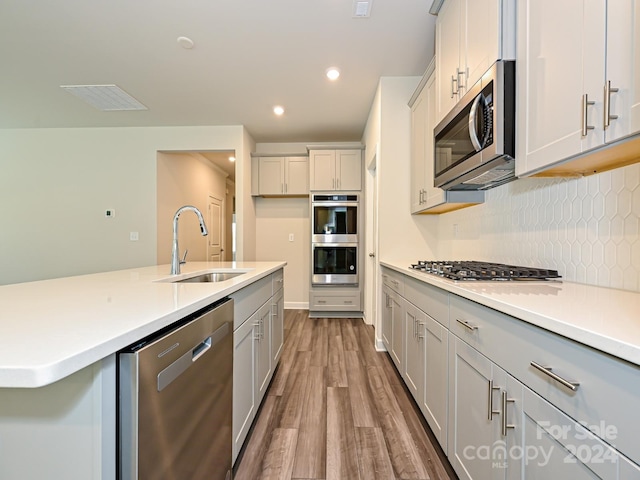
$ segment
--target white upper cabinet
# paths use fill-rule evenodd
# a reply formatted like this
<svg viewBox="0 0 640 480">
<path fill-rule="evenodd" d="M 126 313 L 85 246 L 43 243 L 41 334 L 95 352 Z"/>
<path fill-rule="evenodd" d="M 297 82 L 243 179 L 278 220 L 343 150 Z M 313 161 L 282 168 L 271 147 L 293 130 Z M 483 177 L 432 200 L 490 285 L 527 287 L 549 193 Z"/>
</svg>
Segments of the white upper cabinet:
<svg viewBox="0 0 640 480">
<path fill-rule="evenodd" d="M 640 132 L 640 0 L 617 0 L 607 2 L 607 36 L 606 69 L 605 88 L 609 88 L 609 114 L 618 118 L 610 118 L 606 133 L 606 142 L 610 142 L 631 134 Z"/>
<path fill-rule="evenodd" d="M 517 137 L 516 174 L 520 176 L 533 174 L 554 166 L 555 173 L 550 170 L 546 174 L 560 174 L 564 171 L 585 174 L 611 168 L 622 158 L 613 154 L 614 159 L 568 163 L 557 169 L 558 165 L 567 159 L 578 156 L 640 131 L 640 50 L 639 46 L 640 4 L 638 0 L 595 1 L 585 2 L 581 0 L 523 0 L 518 12 L 517 97 Z"/>
<path fill-rule="evenodd" d="M 326 191 L 339 190 L 344 191 L 357 190 L 361 190 L 362 165 L 361 154 L 361 150 L 357 149 L 346 149 L 342 150 L 309 150 L 310 162 L 310 190 L 315 191 Z"/>
<path fill-rule="evenodd" d="M 481 77 L 496 60 L 515 58 L 515 0 L 446 0 L 439 11 L 436 23 L 436 72 L 437 84 L 436 125 L 453 108 L 458 101 Z"/>
<path fill-rule="evenodd" d="M 436 111 L 436 75 L 432 64 L 427 70 L 425 80 L 421 82 L 416 93 L 409 103 L 411 107 L 411 210 L 412 214 L 422 213 L 437 214 L 484 202 L 484 193 L 477 191 L 456 191 L 447 192 L 440 188 L 434 186 L 434 134 Z"/>
<path fill-rule="evenodd" d="M 257 175 L 258 191 L 253 193 L 259 195 L 275 195 L 279 196 L 286 195 L 309 195 L 309 159 L 305 156 L 278 156 L 276 157 L 259 157 L 257 160 L 258 169 L 251 174 Z"/>
</svg>

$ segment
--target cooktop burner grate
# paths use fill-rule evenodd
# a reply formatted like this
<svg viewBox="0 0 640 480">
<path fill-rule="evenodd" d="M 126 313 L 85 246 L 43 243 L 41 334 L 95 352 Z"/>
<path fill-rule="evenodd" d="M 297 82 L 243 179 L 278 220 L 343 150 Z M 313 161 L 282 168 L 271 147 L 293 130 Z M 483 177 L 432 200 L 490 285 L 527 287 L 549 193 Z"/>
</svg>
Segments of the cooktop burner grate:
<svg viewBox="0 0 640 480">
<path fill-rule="evenodd" d="M 468 281 L 472 280 L 505 281 L 540 280 L 556 279 L 561 277 L 556 270 L 552 270 L 534 267 L 526 267 L 486 262 L 472 261 L 418 261 L 418 263 L 410 265 L 412 269 L 418 270 L 437 275 L 454 280 L 461 280 Z"/>
</svg>

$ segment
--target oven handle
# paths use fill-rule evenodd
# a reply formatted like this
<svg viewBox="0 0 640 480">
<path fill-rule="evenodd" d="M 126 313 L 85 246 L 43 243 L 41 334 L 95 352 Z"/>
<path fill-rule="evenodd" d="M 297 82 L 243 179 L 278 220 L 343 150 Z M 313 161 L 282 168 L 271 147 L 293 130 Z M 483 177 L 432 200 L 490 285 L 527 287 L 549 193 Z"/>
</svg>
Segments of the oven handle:
<svg viewBox="0 0 640 480">
<path fill-rule="evenodd" d="M 311 248 L 326 247 L 358 247 L 358 243 L 313 243 Z"/>
<path fill-rule="evenodd" d="M 315 206 L 330 207 L 356 207 L 358 206 L 358 202 L 332 202 L 312 201 L 312 206 L 317 207 Z"/>
<path fill-rule="evenodd" d="M 484 97 L 482 93 L 479 93 L 474 100 L 470 111 L 468 123 L 470 139 L 477 153 L 484 147 L 480 143 L 476 129 L 476 119 L 478 112 L 478 107 L 481 101 L 484 101 Z"/>
</svg>

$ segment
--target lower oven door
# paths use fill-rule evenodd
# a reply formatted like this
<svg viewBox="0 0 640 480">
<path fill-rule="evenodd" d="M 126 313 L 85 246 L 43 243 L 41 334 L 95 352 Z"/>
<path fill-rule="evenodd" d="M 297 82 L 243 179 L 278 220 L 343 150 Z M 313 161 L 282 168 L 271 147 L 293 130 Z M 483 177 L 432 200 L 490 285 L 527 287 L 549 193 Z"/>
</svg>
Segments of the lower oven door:
<svg viewBox="0 0 640 480">
<path fill-rule="evenodd" d="M 358 285 L 358 270 L 357 266 L 358 248 L 356 243 L 314 243 L 312 246 L 312 285 Z"/>
</svg>

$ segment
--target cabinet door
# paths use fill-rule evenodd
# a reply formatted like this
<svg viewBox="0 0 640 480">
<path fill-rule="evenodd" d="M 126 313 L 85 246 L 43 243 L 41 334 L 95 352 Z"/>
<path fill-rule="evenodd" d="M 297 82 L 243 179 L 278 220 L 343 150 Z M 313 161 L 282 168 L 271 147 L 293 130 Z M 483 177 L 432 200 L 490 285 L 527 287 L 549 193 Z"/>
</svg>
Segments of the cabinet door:
<svg viewBox="0 0 640 480">
<path fill-rule="evenodd" d="M 250 428 L 257 409 L 256 400 L 256 374 L 255 370 L 256 358 L 256 341 L 255 337 L 258 328 L 253 325 L 253 316 L 234 331 L 233 384 L 233 417 L 232 421 L 233 439 L 233 460 L 235 461 Z"/>
<path fill-rule="evenodd" d="M 336 189 L 348 191 L 351 190 L 361 190 L 362 164 L 361 158 L 362 156 L 360 150 L 336 150 Z"/>
<path fill-rule="evenodd" d="M 282 352 L 284 337 L 284 290 L 280 289 L 274 296 L 272 300 L 271 335 L 271 345 L 272 367 L 274 370 L 280 358 Z"/>
<path fill-rule="evenodd" d="M 436 77 L 434 73 L 426 83 L 425 88 L 427 91 L 427 110 L 425 144 L 425 154 L 424 180 L 425 189 L 423 209 L 428 209 L 445 203 L 445 190 L 434 186 L 435 151 L 434 144 L 434 131 L 436 124 L 436 113 L 435 109 L 436 101 Z"/>
<path fill-rule="evenodd" d="M 640 132 L 640 0 L 618 0 L 607 3 L 607 50 L 606 81 L 610 81 L 611 87 L 619 91 L 610 93 L 610 115 L 617 115 L 617 119 L 610 119 L 610 125 L 606 130 L 606 141 L 610 142 L 630 134 Z"/>
<path fill-rule="evenodd" d="M 421 328 L 420 334 L 424 350 L 424 385 L 419 406 L 428 424 L 445 452 L 447 452 L 447 403 L 448 393 L 447 389 L 448 383 L 448 332 L 446 328 L 426 314 L 424 324 Z"/>
<path fill-rule="evenodd" d="M 497 411 L 499 393 L 493 389 L 492 364 L 487 358 L 454 335 L 449 335 L 449 411 L 448 458 L 460 479 L 476 480 L 491 479 L 494 475 L 491 459 L 482 453 L 492 445 L 496 420 L 492 420 Z"/>
<path fill-rule="evenodd" d="M 426 322 L 426 314 L 407 301 L 403 301 L 404 312 L 405 360 L 405 367 L 401 372 L 406 385 L 417 403 L 421 404 L 421 398 L 424 388 L 424 365 L 423 328 Z"/>
<path fill-rule="evenodd" d="M 309 161 L 308 157 L 285 157 L 285 178 L 284 193 L 288 195 L 309 195 Z"/>
<path fill-rule="evenodd" d="M 284 157 L 260 157 L 259 162 L 259 195 L 280 195 L 284 193 Z"/>
<path fill-rule="evenodd" d="M 390 355 L 396 366 L 399 372 L 402 372 L 404 367 L 404 323 L 403 306 L 401 302 L 401 298 L 396 292 L 390 292 L 389 299 L 391 306 L 391 327 L 392 331 Z"/>
<path fill-rule="evenodd" d="M 531 458 L 524 463 L 524 478 L 565 478 L 574 480 L 604 478 L 617 479 L 618 458 L 619 454 L 579 424 L 526 387 L 523 390 L 524 396 L 523 407 L 524 451 L 531 452 Z"/>
<path fill-rule="evenodd" d="M 335 160 L 336 158 L 334 150 L 321 150 L 313 151 L 310 151 L 310 190 L 314 191 L 319 190 L 335 190 Z"/>
<path fill-rule="evenodd" d="M 499 6 L 502 0 L 465 0 L 461 10 L 462 17 L 461 40 L 461 64 L 465 69 L 465 80 L 461 75 L 459 88 L 462 96 L 476 83 L 495 61 L 501 58 L 501 42 L 502 34 L 500 12 Z"/>
<path fill-rule="evenodd" d="M 255 334 L 256 350 L 255 358 L 256 382 L 255 388 L 256 396 L 256 405 L 260 405 L 270 381 L 272 371 L 271 352 L 271 302 L 267 302 L 256 312 L 253 323 L 256 330 Z"/>
<path fill-rule="evenodd" d="M 410 170 L 411 174 L 411 213 L 416 213 L 421 211 L 424 200 L 425 183 L 428 153 L 427 148 L 427 137 L 429 133 L 427 126 L 427 118 L 430 114 L 427 97 L 428 94 L 426 84 L 425 86 L 413 104 L 411 111 L 411 166 Z"/>
<path fill-rule="evenodd" d="M 437 83 L 436 124 L 440 122 L 444 117 L 455 105 L 459 97 L 457 93 L 458 74 L 460 70 L 460 36 L 461 28 L 460 21 L 462 0 L 446 0 L 439 11 L 436 22 L 436 69 Z"/>
<path fill-rule="evenodd" d="M 602 104 L 604 80 L 605 4 L 603 0 L 588 2 L 580 0 L 568 0 L 561 2 L 550 0 L 525 0 L 518 4 L 518 28 L 517 81 L 518 109 L 516 174 L 523 175 L 603 144 L 604 138 L 602 123 Z M 583 115 L 585 98 L 596 103 L 586 106 L 586 119 Z M 586 121 L 586 126 L 594 126 L 583 135 L 583 125 Z"/>
<path fill-rule="evenodd" d="M 391 288 L 384 286 L 382 288 L 382 296 L 383 302 L 381 320 L 381 328 L 382 340 L 388 352 L 391 353 L 392 325 L 392 306 L 390 298 L 391 294 Z"/>
</svg>

